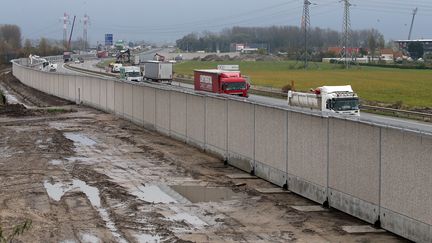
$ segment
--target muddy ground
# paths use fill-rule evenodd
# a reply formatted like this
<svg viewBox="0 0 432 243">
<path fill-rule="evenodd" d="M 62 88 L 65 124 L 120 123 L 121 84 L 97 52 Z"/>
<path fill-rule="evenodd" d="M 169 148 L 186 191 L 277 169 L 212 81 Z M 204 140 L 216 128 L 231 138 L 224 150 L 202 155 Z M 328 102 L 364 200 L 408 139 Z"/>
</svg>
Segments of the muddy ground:
<svg viewBox="0 0 432 243">
<path fill-rule="evenodd" d="M 291 193 L 271 194 L 261 194 L 255 188 L 274 188 L 271 184 L 259 179 L 229 179 L 226 175 L 243 173 L 232 167 L 226 166 L 218 159 L 180 142 L 175 141 L 105 113 L 87 107 L 73 106 L 73 112 L 45 113 L 33 112 L 32 108 L 9 113 L 0 113 L 0 224 L 8 233 L 14 225 L 27 220 L 32 220 L 32 227 L 13 242 L 222 242 L 405 242 L 400 238 L 387 232 L 379 233 L 347 234 L 342 230 L 342 226 L 363 225 L 367 224 L 334 209 L 317 212 L 303 212 L 295 210 L 291 206 L 316 205 L 310 201 Z M 71 103 L 31 90 L 9 76 L 2 76 L 0 83 L 18 100 L 28 107 L 50 106 L 71 108 Z M 8 109 L 1 105 L 0 109 Z"/>
</svg>

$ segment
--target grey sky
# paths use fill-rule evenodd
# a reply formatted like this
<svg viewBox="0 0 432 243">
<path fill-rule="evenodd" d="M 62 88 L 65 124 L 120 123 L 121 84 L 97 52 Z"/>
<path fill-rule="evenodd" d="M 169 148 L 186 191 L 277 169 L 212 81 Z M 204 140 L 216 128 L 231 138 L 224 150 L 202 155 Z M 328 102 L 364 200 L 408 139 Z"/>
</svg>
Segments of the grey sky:
<svg viewBox="0 0 432 243">
<path fill-rule="evenodd" d="M 0 23 L 18 24 L 22 29 L 24 38 L 36 39 L 42 36 L 58 39 L 62 39 L 62 24 L 60 20 L 64 12 L 77 16 L 78 20 L 83 18 L 86 12 L 91 18 L 89 37 L 91 42 L 102 41 L 104 33 L 113 33 L 115 39 L 136 40 L 146 40 L 158 42 L 165 42 L 174 41 L 184 35 L 193 31 L 199 32 L 205 30 L 218 31 L 226 27 L 236 26 L 300 25 L 303 0 L 220 0 L 215 1 L 207 0 L 116 0 L 9 0 L 0 7 Z M 419 7 L 412 38 L 432 38 L 432 2 L 428 0 L 350 0 L 353 4 L 351 16 L 353 29 L 375 28 L 381 31 L 387 39 L 407 39 L 412 11 L 415 7 Z M 341 30 L 343 9 L 342 4 L 337 0 L 315 0 L 316 6 L 311 6 L 311 26 L 324 27 Z M 82 36 L 82 23 L 77 22 L 76 31 L 73 37 Z"/>
</svg>

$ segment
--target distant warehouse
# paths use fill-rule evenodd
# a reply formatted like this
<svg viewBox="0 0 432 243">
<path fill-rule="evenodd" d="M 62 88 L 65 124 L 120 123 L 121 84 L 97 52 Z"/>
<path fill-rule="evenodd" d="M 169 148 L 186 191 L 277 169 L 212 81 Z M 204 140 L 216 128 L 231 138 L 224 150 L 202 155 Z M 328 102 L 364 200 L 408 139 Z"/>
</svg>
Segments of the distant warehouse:
<svg viewBox="0 0 432 243">
<path fill-rule="evenodd" d="M 402 50 L 408 51 L 409 44 L 412 43 L 421 43 L 423 46 L 424 52 L 432 52 L 432 39 L 421 39 L 417 40 L 398 40 L 394 42 L 400 46 L 398 47 Z"/>
</svg>

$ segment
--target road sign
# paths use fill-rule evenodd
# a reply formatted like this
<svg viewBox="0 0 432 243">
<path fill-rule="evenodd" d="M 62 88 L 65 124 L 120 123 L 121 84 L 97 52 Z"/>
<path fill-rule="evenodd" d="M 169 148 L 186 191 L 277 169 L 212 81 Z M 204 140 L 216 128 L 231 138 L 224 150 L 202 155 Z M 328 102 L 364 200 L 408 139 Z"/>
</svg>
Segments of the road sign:
<svg viewBox="0 0 432 243">
<path fill-rule="evenodd" d="M 113 34 L 105 34 L 105 46 L 112 46 L 113 44 Z"/>
</svg>

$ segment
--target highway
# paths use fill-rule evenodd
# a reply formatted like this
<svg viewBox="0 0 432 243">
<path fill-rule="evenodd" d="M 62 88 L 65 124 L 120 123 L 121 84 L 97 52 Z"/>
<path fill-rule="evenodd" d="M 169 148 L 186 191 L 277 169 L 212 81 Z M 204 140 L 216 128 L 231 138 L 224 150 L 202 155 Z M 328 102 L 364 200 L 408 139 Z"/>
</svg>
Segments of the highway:
<svg viewBox="0 0 432 243">
<path fill-rule="evenodd" d="M 349 118 L 352 119 L 357 119 L 364 122 L 371 123 L 375 123 L 383 126 L 396 127 L 401 128 L 407 130 L 418 131 L 428 133 L 432 133 L 432 124 L 430 123 L 406 119 L 385 116 L 362 112 L 360 118 Z M 268 105 L 272 106 L 276 106 L 285 108 L 289 108 L 285 99 L 282 99 L 270 97 L 255 95 L 251 95 L 247 100 L 254 102 Z M 100 61 L 96 59 L 94 60 L 88 60 L 83 63 L 79 64 L 71 63 L 70 65 L 81 68 L 94 71 L 104 72 L 104 70 L 95 66 Z M 62 63 L 59 63 L 58 68 L 58 72 L 63 73 L 75 74 L 80 72 L 67 69 Z M 149 51 L 139 54 L 147 59 L 151 60 L 156 52 L 160 52 L 162 50 L 160 49 Z M 177 82 L 173 82 L 172 85 L 182 87 L 182 88 L 193 89 L 193 85 L 189 84 L 181 83 Z M 296 108 L 296 110 L 304 111 L 305 112 L 311 111 L 307 109 Z M 98 76 L 100 75 L 85 74 L 91 76 Z M 166 85 L 165 83 L 160 85 Z"/>
</svg>

